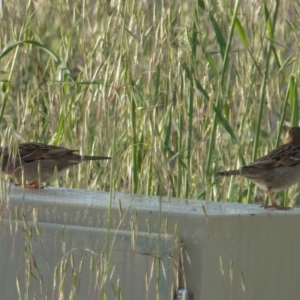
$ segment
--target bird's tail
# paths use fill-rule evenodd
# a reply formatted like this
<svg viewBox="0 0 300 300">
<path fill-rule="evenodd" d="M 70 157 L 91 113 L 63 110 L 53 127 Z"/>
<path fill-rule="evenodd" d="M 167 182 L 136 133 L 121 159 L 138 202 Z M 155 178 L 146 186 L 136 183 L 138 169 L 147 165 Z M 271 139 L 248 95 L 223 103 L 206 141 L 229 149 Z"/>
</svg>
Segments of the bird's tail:
<svg viewBox="0 0 300 300">
<path fill-rule="evenodd" d="M 239 175 L 241 174 L 241 170 L 231 170 L 227 171 L 219 172 L 218 171 L 217 176 L 226 176 Z"/>
<path fill-rule="evenodd" d="M 82 161 L 95 160 L 107 160 L 111 159 L 111 157 L 99 156 L 82 156 Z"/>
</svg>

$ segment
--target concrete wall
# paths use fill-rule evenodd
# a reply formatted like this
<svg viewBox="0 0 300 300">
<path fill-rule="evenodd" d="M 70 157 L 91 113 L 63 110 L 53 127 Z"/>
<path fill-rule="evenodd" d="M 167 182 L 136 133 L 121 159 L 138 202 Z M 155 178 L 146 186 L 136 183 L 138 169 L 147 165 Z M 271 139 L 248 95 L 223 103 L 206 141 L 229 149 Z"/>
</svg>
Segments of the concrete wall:
<svg viewBox="0 0 300 300">
<path fill-rule="evenodd" d="M 184 287 L 193 295 L 193 299 L 207 300 L 212 299 L 256 299 L 300 299 L 300 258 L 300 209 L 285 211 L 264 210 L 256 205 L 229 204 L 182 199 L 170 199 L 155 197 L 114 193 L 110 206 L 110 195 L 103 192 L 49 188 L 39 191 L 13 187 L 9 198 L 2 192 L 2 220 L 0 232 L 0 299 L 101 299 L 134 299 L 174 299 L 177 290 Z"/>
</svg>

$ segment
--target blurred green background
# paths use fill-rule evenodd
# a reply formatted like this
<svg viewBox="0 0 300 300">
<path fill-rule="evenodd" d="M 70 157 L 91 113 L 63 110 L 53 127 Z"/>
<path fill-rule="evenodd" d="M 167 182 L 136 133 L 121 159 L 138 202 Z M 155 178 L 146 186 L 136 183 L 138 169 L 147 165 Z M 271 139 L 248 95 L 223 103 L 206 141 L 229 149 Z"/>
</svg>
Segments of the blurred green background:
<svg viewBox="0 0 300 300">
<path fill-rule="evenodd" d="M 255 189 L 243 178 L 216 178 L 216 172 L 242 166 L 263 155 L 281 143 L 289 127 L 298 125 L 298 101 L 300 6 L 298 1 L 151 1 L 33 0 L 29 1 L 7 1 L 2 3 L 0 34 L 0 78 L 2 85 L 0 104 L 1 145 L 5 146 L 24 141 L 33 141 L 64 146 L 88 155 L 110 155 L 114 159 L 109 162 L 89 162 L 73 168 L 58 182 L 48 184 L 56 186 L 108 190 L 112 189 L 122 192 L 215 200 L 264 203 L 264 193 Z M 297 200 L 299 187 L 291 188 L 284 201 Z"/>
</svg>

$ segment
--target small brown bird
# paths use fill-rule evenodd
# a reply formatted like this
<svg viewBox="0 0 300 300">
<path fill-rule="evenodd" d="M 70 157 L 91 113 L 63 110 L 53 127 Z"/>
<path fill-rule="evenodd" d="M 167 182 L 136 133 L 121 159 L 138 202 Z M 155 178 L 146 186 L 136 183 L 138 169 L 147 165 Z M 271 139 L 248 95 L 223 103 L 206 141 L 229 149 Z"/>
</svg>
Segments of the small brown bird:
<svg viewBox="0 0 300 300">
<path fill-rule="evenodd" d="M 60 147 L 38 143 L 28 142 L 30 143 L 21 143 L 18 147 L 17 155 L 14 157 L 7 147 L 0 149 L 0 156 L 2 160 L 2 172 L 9 175 L 10 177 L 18 179 L 20 182 L 24 177 L 24 181 L 31 181 L 31 183 L 25 185 L 25 187 L 37 189 L 43 188 L 42 182 L 51 181 L 54 177 L 56 172 L 57 177 L 61 176 L 68 168 L 84 161 L 93 160 L 102 160 L 111 159 L 110 157 L 100 156 L 82 156 L 74 153 L 78 150 L 72 150 Z"/>
<path fill-rule="evenodd" d="M 231 170 L 217 173 L 217 175 L 224 176 L 241 175 L 247 178 L 253 182 L 266 192 L 272 204 L 273 205 L 265 205 L 264 208 L 269 208 L 273 207 L 279 210 L 286 210 L 291 208 L 281 206 L 276 203 L 271 194 L 271 191 L 278 191 L 283 190 L 299 182 L 300 180 L 300 127 L 293 127 L 288 131 L 288 135 L 284 144 L 275 149 L 265 156 L 260 158 L 248 165 L 238 170 Z"/>
</svg>

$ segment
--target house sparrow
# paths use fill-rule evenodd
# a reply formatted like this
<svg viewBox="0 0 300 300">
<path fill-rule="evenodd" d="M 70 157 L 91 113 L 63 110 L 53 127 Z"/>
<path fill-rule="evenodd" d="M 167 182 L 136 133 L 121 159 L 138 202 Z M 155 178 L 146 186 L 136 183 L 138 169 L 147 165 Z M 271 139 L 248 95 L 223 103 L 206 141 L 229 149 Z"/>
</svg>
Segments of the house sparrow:
<svg viewBox="0 0 300 300">
<path fill-rule="evenodd" d="M 217 175 L 224 176 L 240 175 L 246 177 L 257 185 L 262 189 L 265 190 L 272 204 L 273 205 L 265 205 L 264 208 L 274 208 L 280 210 L 286 210 L 291 208 L 281 206 L 276 203 L 271 194 L 271 191 L 278 191 L 286 189 L 300 181 L 300 127 L 293 127 L 288 131 L 288 135 L 284 144 L 275 149 L 265 156 L 260 158 L 248 165 L 238 170 L 230 170 L 217 173 Z"/>
<path fill-rule="evenodd" d="M 7 147 L 0 149 L 0 155 L 2 162 L 2 172 L 9 175 L 10 177 L 18 179 L 20 182 L 24 177 L 24 181 L 31 181 L 30 183 L 25 185 L 24 187 L 38 189 L 43 187 L 42 182 L 51 181 L 54 177 L 56 172 L 57 177 L 61 176 L 69 167 L 81 163 L 82 161 L 95 160 L 102 160 L 111 159 L 110 157 L 98 156 L 83 156 L 76 154 L 76 150 L 72 150 L 60 147 L 38 143 L 31 142 L 27 143 L 23 143 L 19 144 L 16 156 L 13 156 Z"/>
</svg>

